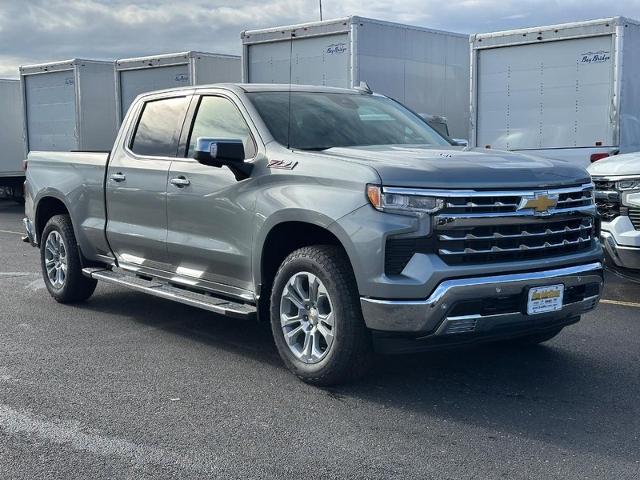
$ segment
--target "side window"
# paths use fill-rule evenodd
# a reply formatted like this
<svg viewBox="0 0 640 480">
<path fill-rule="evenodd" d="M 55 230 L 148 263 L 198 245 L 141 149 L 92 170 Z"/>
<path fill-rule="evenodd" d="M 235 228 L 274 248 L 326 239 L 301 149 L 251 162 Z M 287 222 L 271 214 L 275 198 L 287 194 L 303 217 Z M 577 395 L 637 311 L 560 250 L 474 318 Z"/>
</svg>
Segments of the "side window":
<svg viewBox="0 0 640 480">
<path fill-rule="evenodd" d="M 177 97 L 150 101 L 145 103 L 133 138 L 130 147 L 133 152 L 137 154 L 147 156 L 176 157 L 178 148 L 179 138 L 188 103 L 188 97 Z"/>
<path fill-rule="evenodd" d="M 195 119 L 190 137 L 187 155 L 190 157 L 194 150 L 197 139 L 201 137 L 230 140 L 231 139 L 240 140 L 244 143 L 245 158 L 253 158 L 256 153 L 256 148 L 248 126 L 240 112 L 233 102 L 223 97 L 211 96 L 203 96 L 200 102 Z"/>
</svg>

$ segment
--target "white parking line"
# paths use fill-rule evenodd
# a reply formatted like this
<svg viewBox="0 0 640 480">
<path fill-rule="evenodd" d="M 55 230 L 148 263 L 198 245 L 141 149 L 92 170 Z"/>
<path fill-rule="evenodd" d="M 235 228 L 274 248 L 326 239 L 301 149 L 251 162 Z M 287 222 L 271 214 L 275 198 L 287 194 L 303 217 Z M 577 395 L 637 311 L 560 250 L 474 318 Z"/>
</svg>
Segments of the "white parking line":
<svg viewBox="0 0 640 480">
<path fill-rule="evenodd" d="M 621 301 L 605 299 L 601 299 L 600 302 L 601 303 L 617 305 L 624 306 L 632 307 L 636 308 L 640 308 L 640 303 Z"/>
<path fill-rule="evenodd" d="M 0 230 L 0 233 L 11 234 L 18 235 L 22 236 L 23 234 L 24 233 L 17 232 L 6 230 Z"/>
</svg>

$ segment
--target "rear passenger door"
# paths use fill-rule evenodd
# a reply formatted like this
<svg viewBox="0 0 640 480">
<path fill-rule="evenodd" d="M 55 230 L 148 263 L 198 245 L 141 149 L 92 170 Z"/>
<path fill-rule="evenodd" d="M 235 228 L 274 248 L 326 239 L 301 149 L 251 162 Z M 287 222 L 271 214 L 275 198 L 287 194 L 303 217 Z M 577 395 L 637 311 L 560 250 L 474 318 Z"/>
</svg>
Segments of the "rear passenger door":
<svg viewBox="0 0 640 480">
<path fill-rule="evenodd" d="M 191 157 L 198 137 L 243 140 L 246 160 L 251 161 L 257 154 L 257 133 L 252 130 L 242 112 L 240 104 L 221 94 L 195 97 L 193 101 L 195 113 L 190 131 L 185 130 L 186 154 L 172 162 L 169 174 L 167 201 L 168 233 L 167 243 L 169 258 L 177 274 L 188 282 L 236 296 L 245 297 L 252 289 L 251 266 L 252 228 L 255 197 L 254 178 L 238 181 L 227 167 L 218 168 L 200 164 Z"/>
<path fill-rule="evenodd" d="M 168 172 L 172 161 L 178 155 L 180 135 L 191 95 L 157 97 L 138 106 L 138 113 L 130 122 L 127 129 L 130 133 L 124 139 L 119 137 L 117 141 L 122 143 L 110 160 L 106 176 L 107 236 L 111 248 L 122 267 L 146 268 L 166 271 L 170 269 L 166 245 L 167 229 L 166 191 Z"/>
</svg>

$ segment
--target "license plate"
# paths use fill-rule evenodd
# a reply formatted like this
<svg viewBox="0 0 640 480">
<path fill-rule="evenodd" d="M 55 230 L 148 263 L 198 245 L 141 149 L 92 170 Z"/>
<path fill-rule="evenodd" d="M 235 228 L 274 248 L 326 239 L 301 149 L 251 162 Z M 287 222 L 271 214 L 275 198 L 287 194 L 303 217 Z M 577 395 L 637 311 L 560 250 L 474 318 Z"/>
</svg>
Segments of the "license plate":
<svg viewBox="0 0 640 480">
<path fill-rule="evenodd" d="M 532 315 L 555 311 L 561 310 L 563 305 L 564 285 L 559 283 L 558 285 L 554 285 L 532 288 L 528 291 L 527 314 Z"/>
</svg>

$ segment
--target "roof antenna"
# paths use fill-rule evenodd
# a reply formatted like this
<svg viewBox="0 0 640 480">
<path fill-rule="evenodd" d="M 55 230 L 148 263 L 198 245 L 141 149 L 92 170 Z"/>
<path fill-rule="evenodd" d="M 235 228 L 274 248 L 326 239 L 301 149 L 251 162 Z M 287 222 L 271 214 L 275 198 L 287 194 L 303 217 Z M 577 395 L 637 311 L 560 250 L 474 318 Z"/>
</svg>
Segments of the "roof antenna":
<svg viewBox="0 0 640 480">
<path fill-rule="evenodd" d="M 289 78 L 288 101 L 288 115 L 287 138 L 287 149 L 291 149 L 291 115 L 292 111 L 291 106 L 291 102 L 292 78 L 292 63 L 293 61 L 292 56 L 293 38 L 295 35 L 295 33 L 291 31 L 290 42 L 290 51 Z"/>
<path fill-rule="evenodd" d="M 358 86 L 354 87 L 354 89 L 367 94 L 372 94 L 373 92 L 367 82 L 363 81 L 361 81 Z"/>
<path fill-rule="evenodd" d="M 323 19 L 322 2 L 322 1 L 323 0 L 319 0 L 319 5 L 320 21 L 324 20 Z"/>
</svg>

